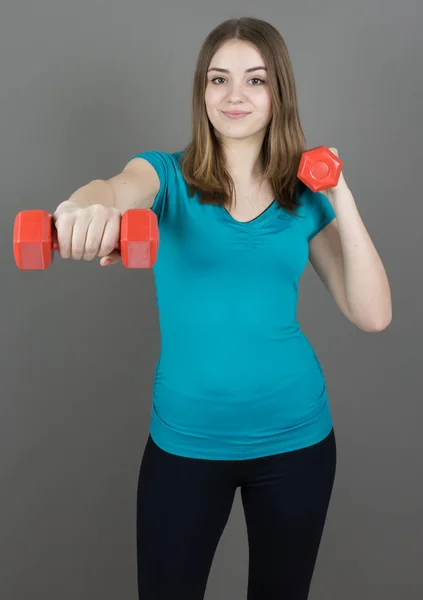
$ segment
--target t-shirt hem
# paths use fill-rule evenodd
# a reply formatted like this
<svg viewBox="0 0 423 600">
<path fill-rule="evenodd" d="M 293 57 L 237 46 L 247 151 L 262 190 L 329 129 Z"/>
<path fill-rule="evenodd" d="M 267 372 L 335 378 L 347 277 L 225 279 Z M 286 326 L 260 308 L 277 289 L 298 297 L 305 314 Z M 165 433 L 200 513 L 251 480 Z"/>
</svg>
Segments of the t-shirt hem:
<svg viewBox="0 0 423 600">
<path fill-rule="evenodd" d="M 322 409 L 313 419 L 289 429 L 282 430 L 279 435 L 272 435 L 271 440 L 260 440 L 253 444 L 250 438 L 246 436 L 244 445 L 240 442 L 235 445 L 212 439 L 187 436 L 168 427 L 157 417 L 153 408 L 150 423 L 150 435 L 155 444 L 165 452 L 182 457 L 209 460 L 249 460 L 299 450 L 321 442 L 330 434 L 333 428 L 333 421 L 329 405 L 327 399 Z"/>
</svg>

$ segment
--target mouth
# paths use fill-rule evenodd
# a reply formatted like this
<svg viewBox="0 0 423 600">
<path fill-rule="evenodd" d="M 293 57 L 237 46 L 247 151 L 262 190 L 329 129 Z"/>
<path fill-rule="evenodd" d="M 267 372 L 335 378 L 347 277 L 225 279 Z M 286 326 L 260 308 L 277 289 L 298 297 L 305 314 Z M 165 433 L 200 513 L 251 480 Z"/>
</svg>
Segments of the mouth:
<svg viewBox="0 0 423 600">
<path fill-rule="evenodd" d="M 223 111 L 223 114 L 229 118 L 234 119 L 238 119 L 242 118 L 246 116 L 251 113 L 241 111 Z"/>
</svg>

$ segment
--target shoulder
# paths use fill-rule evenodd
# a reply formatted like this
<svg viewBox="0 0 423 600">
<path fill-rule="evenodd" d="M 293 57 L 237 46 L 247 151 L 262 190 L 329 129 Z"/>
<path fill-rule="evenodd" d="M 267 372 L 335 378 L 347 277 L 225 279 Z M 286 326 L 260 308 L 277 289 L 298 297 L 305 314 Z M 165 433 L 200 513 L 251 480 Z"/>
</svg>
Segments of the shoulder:
<svg viewBox="0 0 423 600">
<path fill-rule="evenodd" d="M 151 163 L 158 171 L 165 172 L 171 169 L 179 169 L 181 162 L 183 151 L 172 152 L 155 149 L 151 149 L 139 153 L 132 157 L 134 159 L 143 159 Z"/>
<path fill-rule="evenodd" d="M 184 151 L 179 150 L 172 152 L 154 149 L 141 152 L 133 157 L 135 159 L 142 159 L 148 162 L 155 169 L 160 183 L 159 190 L 155 198 L 152 209 L 156 214 L 160 223 L 170 219 L 174 220 L 177 216 L 178 210 L 180 211 L 180 201 L 183 197 L 185 193 L 185 184 L 181 170 L 181 162 Z"/>
<path fill-rule="evenodd" d="M 301 182 L 299 182 L 297 188 L 297 200 L 299 204 L 298 214 L 306 215 L 307 212 L 312 210 L 320 203 L 326 198 L 321 192 L 314 192 L 304 184 Z"/>
<path fill-rule="evenodd" d="M 315 192 L 311 190 L 301 182 L 298 184 L 297 198 L 299 205 L 297 210 L 298 214 L 302 219 L 306 230 L 306 236 L 309 241 L 327 225 L 331 221 L 337 216 L 330 202 L 325 194 L 321 192 Z"/>
<path fill-rule="evenodd" d="M 132 158 L 135 159 L 141 159 L 148 162 L 153 167 L 156 172 L 160 182 L 160 187 L 161 191 L 165 191 L 167 188 L 171 189 L 176 186 L 179 186 L 182 182 L 182 174 L 181 167 L 183 151 L 172 152 L 155 149 L 151 149 L 139 153 Z"/>
</svg>

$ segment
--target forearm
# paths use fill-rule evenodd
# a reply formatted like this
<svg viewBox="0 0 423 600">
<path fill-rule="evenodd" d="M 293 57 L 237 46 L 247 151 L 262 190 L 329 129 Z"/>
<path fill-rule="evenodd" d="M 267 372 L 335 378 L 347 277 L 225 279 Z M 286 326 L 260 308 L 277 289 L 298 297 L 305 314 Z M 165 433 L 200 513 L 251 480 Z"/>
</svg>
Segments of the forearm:
<svg viewBox="0 0 423 600">
<path fill-rule="evenodd" d="M 327 190 L 327 195 L 335 210 L 342 247 L 344 266 L 344 284 L 346 297 L 351 316 L 353 321 L 367 330 L 373 330 L 377 331 L 385 328 L 390 322 L 392 318 L 391 292 L 387 275 L 380 257 L 371 239 L 361 218 L 351 191 L 346 184 L 332 190 Z"/>
<path fill-rule="evenodd" d="M 83 207 L 87 207 L 97 203 L 107 207 L 115 207 L 115 196 L 113 188 L 104 180 L 94 180 L 89 183 L 79 188 L 65 201 L 59 205 L 60 207 L 71 204 Z"/>
</svg>

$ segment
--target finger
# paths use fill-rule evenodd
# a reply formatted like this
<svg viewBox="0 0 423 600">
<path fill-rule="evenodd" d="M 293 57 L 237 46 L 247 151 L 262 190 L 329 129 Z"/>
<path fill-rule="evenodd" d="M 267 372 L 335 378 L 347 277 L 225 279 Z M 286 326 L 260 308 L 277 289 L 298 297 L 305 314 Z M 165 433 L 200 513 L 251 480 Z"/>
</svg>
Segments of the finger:
<svg viewBox="0 0 423 600">
<path fill-rule="evenodd" d="M 100 261 L 100 265 L 103 266 L 108 266 L 112 264 L 115 264 L 121 261 L 121 256 L 119 252 L 120 251 L 115 250 L 114 251 L 107 255 L 102 257 Z"/>
<path fill-rule="evenodd" d="M 96 215 L 90 221 L 87 228 L 85 242 L 83 252 L 83 259 L 86 261 L 92 261 L 98 254 L 101 241 L 107 222 L 107 217 L 105 216 Z"/>
<path fill-rule="evenodd" d="M 100 242 L 100 246 L 97 255 L 101 257 L 111 254 L 116 248 L 118 244 L 120 233 L 121 218 L 119 213 L 115 212 L 117 213 L 109 215 L 107 222 L 104 229 L 102 238 Z"/>
<path fill-rule="evenodd" d="M 63 214 L 58 217 L 54 219 L 54 223 L 56 230 L 57 234 L 57 238 L 59 246 L 59 252 L 62 258 L 66 259 L 70 258 L 71 254 L 73 232 L 75 221 L 75 215 L 71 214 Z"/>
<path fill-rule="evenodd" d="M 75 220 L 73 229 L 73 233 L 71 241 L 71 247 L 70 252 L 72 259 L 77 260 L 81 260 L 84 255 L 87 235 L 89 226 L 91 222 L 92 218 L 88 213 L 88 217 L 86 213 L 81 211 L 81 214 L 77 214 Z"/>
</svg>

